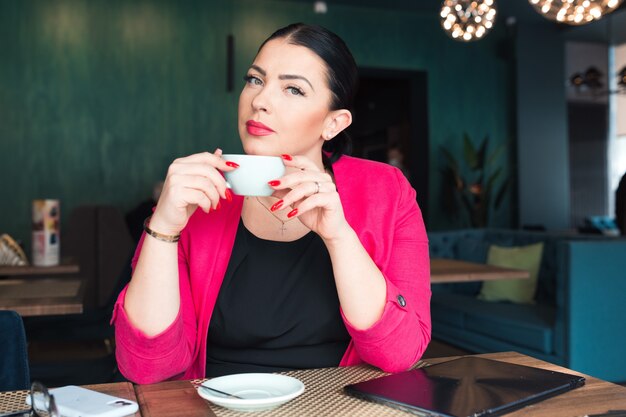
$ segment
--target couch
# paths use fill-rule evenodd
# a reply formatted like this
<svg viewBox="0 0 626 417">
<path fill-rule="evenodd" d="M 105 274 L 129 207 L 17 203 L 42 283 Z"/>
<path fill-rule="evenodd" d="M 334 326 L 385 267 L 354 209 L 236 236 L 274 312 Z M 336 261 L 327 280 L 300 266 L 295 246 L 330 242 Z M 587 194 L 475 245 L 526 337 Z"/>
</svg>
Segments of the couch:
<svg viewBox="0 0 626 417">
<path fill-rule="evenodd" d="M 572 235 L 558 233 L 487 229 L 473 229 L 429 233 L 431 257 L 459 259 L 485 263 L 489 245 L 522 246 L 543 241 L 544 247 L 534 304 L 517 304 L 505 302 L 491 302 L 476 299 L 482 283 L 434 284 L 431 305 L 433 329 L 433 337 L 476 353 L 503 351 L 516 351 L 610 381 L 626 382 L 626 323 L 626 239 Z"/>
<path fill-rule="evenodd" d="M 80 266 L 80 273 L 84 288 L 84 311 L 89 312 L 105 308 L 112 308 L 111 299 L 116 299 L 120 289 L 120 275 L 128 265 L 135 248 L 135 244 L 127 227 L 123 214 L 115 207 L 108 205 L 83 205 L 73 209 L 61 237 L 63 253 L 79 262 Z"/>
</svg>

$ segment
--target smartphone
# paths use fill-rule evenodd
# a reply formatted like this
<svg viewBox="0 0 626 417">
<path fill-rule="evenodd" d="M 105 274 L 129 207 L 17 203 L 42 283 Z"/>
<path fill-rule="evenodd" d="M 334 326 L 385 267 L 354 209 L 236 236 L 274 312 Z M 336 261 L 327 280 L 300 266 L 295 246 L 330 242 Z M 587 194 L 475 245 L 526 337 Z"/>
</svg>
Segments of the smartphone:
<svg viewBox="0 0 626 417">
<path fill-rule="evenodd" d="M 113 396 L 77 386 L 71 385 L 48 390 L 54 397 L 58 410 L 62 417 L 123 417 L 134 413 L 138 411 L 138 403 L 126 399 Z M 30 406 L 30 395 L 26 400 Z"/>
</svg>

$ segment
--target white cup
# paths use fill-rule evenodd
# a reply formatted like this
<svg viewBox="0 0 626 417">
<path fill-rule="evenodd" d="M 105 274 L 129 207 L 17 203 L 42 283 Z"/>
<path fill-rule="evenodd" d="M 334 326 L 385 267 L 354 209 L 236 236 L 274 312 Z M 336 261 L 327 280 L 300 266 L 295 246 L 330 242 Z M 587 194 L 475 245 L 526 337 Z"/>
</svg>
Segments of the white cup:
<svg viewBox="0 0 626 417">
<path fill-rule="evenodd" d="M 274 191 L 268 184 L 269 181 L 274 180 L 284 175 L 285 167 L 280 157 L 272 156 L 251 155 L 239 154 L 226 154 L 221 157 L 227 161 L 231 161 L 238 164 L 239 168 L 224 173 L 228 187 L 236 194 L 246 196 L 270 196 Z"/>
</svg>

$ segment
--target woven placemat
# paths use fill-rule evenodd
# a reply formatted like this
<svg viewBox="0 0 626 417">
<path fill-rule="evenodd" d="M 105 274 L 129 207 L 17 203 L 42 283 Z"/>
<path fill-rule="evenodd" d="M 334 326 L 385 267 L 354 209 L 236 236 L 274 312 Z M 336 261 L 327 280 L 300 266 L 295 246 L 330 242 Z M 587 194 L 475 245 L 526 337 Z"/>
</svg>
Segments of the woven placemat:
<svg viewBox="0 0 626 417">
<path fill-rule="evenodd" d="M 341 417 L 346 416 L 372 417 L 407 416 L 408 413 L 382 405 L 362 400 L 349 396 L 342 391 L 344 386 L 389 374 L 369 366 L 352 366 L 347 367 L 292 371 L 281 373 L 298 379 L 304 383 L 305 389 L 303 394 L 287 403 L 275 409 L 254 413 L 254 417 L 261 417 L 270 416 L 274 417 L 313 416 L 328 416 Z M 211 408 L 218 417 L 241 417 L 249 414 L 249 413 L 230 410 L 211 404 Z M 414 368 L 428 366 L 427 362 L 421 361 Z M 196 380 L 192 383 L 200 383 L 205 380 Z M 320 401 L 321 397 L 325 401 Z"/>
<path fill-rule="evenodd" d="M 26 403 L 26 399 L 29 394 L 29 390 L 24 390 L 22 391 L 14 391 L 0 392 L 0 414 L 5 413 L 14 412 L 31 408 Z"/>
</svg>

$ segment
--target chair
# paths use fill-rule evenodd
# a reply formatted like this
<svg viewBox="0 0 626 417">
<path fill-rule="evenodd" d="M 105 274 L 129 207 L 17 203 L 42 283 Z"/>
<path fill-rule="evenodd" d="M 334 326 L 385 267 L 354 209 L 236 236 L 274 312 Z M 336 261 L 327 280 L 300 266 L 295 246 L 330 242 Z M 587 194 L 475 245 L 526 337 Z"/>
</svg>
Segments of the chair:
<svg viewBox="0 0 626 417">
<path fill-rule="evenodd" d="M 21 318 L 15 311 L 5 310 L 0 310 L 0 391 L 24 390 L 30 388 L 30 379 L 26 338 L 23 323 Z"/>
<path fill-rule="evenodd" d="M 114 331 L 109 323 L 117 296 L 131 277 L 131 258 L 134 251 L 134 245 L 123 216 L 116 208 L 109 206 L 81 206 L 73 210 L 62 238 L 66 252 L 78 260 L 84 288 L 84 314 L 43 317 L 25 318 L 26 333 L 32 346 L 31 371 L 32 376 L 50 386 L 111 382 L 118 378 L 114 351 Z M 57 355 L 51 360 L 47 358 L 48 354 L 56 351 Z M 37 357 L 38 350 L 44 351 L 47 357 Z"/>
</svg>

